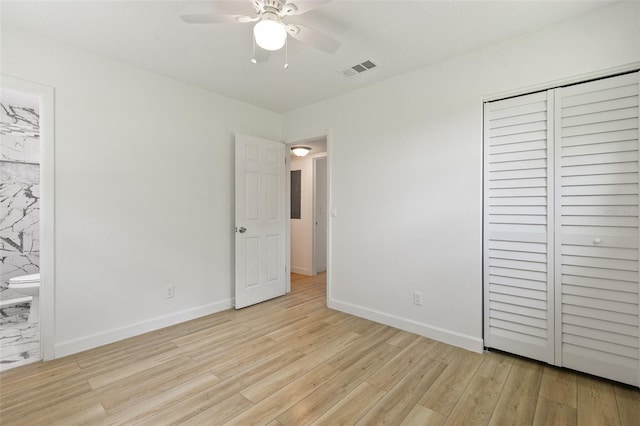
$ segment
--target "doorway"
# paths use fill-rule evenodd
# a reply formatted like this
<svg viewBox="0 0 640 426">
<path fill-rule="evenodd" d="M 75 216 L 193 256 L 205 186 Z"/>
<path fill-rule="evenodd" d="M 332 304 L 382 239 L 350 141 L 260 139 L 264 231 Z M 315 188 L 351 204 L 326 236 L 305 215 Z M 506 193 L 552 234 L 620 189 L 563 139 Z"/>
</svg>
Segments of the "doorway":
<svg viewBox="0 0 640 426">
<path fill-rule="evenodd" d="M 12 335 L 11 341 L 4 340 L 0 371 L 43 359 L 54 359 L 53 320 L 53 204 L 53 88 L 12 77 L 2 76 L 2 84 L 0 88 L 0 154 L 2 205 L 2 213 L 0 219 L 2 226 L 2 267 L 0 274 L 2 288 L 0 292 L 0 325 L 4 335 Z"/>
<path fill-rule="evenodd" d="M 323 136 L 290 144 L 291 148 L 300 146 L 310 148 L 305 156 L 297 156 L 291 152 L 289 165 L 291 198 L 290 233 L 290 269 L 291 273 L 307 276 L 314 276 L 328 270 L 328 235 L 329 229 L 328 216 L 329 188 L 327 136 Z"/>
</svg>

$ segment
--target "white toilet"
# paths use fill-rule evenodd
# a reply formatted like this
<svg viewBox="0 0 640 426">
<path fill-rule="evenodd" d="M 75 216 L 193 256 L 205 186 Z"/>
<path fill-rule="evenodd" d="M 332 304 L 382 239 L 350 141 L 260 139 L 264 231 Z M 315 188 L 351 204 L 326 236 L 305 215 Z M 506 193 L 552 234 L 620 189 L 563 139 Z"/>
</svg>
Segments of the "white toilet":
<svg viewBox="0 0 640 426">
<path fill-rule="evenodd" d="M 30 311 L 28 319 L 28 322 L 33 323 L 39 322 L 39 314 L 40 306 L 39 299 L 40 277 L 40 273 L 32 274 L 10 278 L 8 287 L 16 292 L 26 296 L 31 296 L 32 298 L 30 306 Z"/>
</svg>

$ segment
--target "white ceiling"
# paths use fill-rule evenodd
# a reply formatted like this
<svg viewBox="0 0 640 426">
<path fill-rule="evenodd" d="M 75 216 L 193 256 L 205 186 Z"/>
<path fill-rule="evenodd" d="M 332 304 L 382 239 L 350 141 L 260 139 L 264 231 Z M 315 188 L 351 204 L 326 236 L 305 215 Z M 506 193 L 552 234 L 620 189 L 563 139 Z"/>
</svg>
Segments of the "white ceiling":
<svg viewBox="0 0 640 426">
<path fill-rule="evenodd" d="M 216 12 L 225 8 L 222 1 L 20 1 L 2 0 L 0 4 L 2 22 L 126 62 L 280 113 L 310 104 L 507 39 L 568 19 L 606 5 L 612 1 L 410 1 L 406 0 L 368 1 L 334 0 L 302 16 L 286 18 L 289 23 L 301 23 L 330 34 L 343 43 L 338 51 L 330 55 L 294 40 L 289 41 L 289 69 L 283 69 L 284 51 L 275 52 L 268 63 L 252 64 L 252 24 L 228 24 L 188 25 L 179 18 L 180 14 Z M 375 69 L 349 80 L 337 72 L 370 58 L 379 66 Z"/>
</svg>

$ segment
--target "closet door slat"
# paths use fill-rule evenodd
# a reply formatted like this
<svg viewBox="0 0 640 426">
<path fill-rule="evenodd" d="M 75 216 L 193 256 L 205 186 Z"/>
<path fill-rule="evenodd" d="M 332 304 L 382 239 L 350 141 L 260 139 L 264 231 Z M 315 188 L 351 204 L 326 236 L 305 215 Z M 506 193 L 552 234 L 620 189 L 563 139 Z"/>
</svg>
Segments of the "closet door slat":
<svg viewBox="0 0 640 426">
<path fill-rule="evenodd" d="M 553 129 L 552 92 L 542 92 L 485 104 L 484 119 L 485 186 L 484 233 L 485 332 L 484 337 L 487 346 L 551 363 L 554 357 L 553 338 L 553 262 L 553 244 L 549 234 L 553 229 L 552 183 L 553 163 L 548 160 L 553 150 L 551 135 Z"/>
<path fill-rule="evenodd" d="M 638 105 L 639 81 L 636 73 L 556 89 L 554 102 L 555 166 L 555 281 L 556 319 L 555 332 L 556 364 L 633 385 L 640 386 L 639 320 L 639 270 L 638 247 L 639 232 L 638 183 L 639 169 L 638 132 L 639 128 Z"/>
</svg>

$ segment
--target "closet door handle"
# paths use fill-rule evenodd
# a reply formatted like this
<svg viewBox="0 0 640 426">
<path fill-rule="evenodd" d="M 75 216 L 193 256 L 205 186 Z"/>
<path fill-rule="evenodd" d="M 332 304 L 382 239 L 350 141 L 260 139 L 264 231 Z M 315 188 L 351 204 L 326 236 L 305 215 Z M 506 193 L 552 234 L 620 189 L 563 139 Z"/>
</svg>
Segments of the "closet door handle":
<svg viewBox="0 0 640 426">
<path fill-rule="evenodd" d="M 596 245 L 601 243 L 603 241 L 599 238 L 595 238 L 593 241 L 594 245 L 595 243 Z"/>
</svg>

